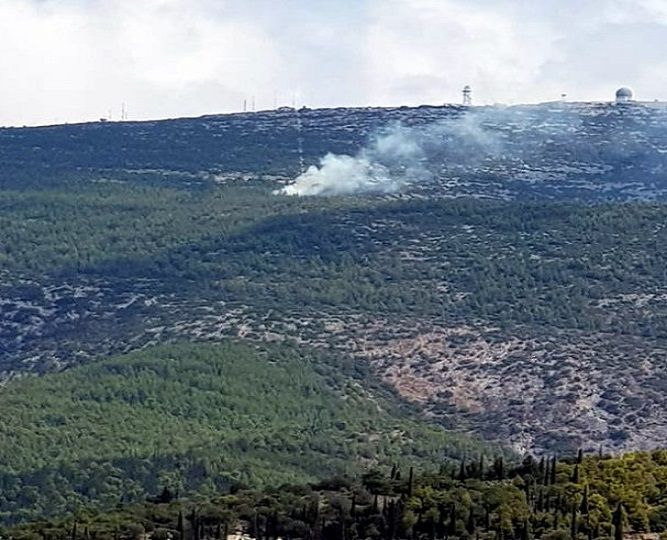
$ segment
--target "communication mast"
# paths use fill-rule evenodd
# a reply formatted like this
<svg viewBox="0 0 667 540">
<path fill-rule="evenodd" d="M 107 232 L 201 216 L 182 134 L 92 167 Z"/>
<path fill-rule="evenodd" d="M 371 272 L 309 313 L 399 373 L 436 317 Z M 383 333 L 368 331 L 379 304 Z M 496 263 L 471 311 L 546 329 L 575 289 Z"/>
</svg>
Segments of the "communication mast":
<svg viewBox="0 0 667 540">
<path fill-rule="evenodd" d="M 462 94 L 463 98 L 462 102 L 464 106 L 472 106 L 472 91 L 470 86 L 466 85 L 463 89 Z"/>
<path fill-rule="evenodd" d="M 299 169 L 301 176 L 306 172 L 303 147 L 304 138 L 303 140 L 303 128 L 301 119 L 300 112 L 296 107 L 292 107 L 295 115 L 297 135 L 297 149 L 299 160 Z"/>
</svg>

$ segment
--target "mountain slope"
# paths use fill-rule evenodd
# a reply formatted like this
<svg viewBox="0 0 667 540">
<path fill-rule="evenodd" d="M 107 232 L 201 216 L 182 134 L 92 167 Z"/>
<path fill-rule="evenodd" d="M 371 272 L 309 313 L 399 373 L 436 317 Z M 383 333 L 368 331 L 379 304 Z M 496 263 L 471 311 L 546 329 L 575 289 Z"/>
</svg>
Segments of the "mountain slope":
<svg viewBox="0 0 667 540">
<path fill-rule="evenodd" d="M 43 373 L 175 340 L 216 341 L 231 337 L 257 343 L 282 339 L 371 362 L 374 372 L 445 425 L 463 426 L 522 449 L 549 452 L 602 445 L 619 450 L 659 446 L 666 436 L 667 267 L 664 193 L 667 167 L 667 135 L 664 105 L 635 103 L 623 107 L 610 104 L 549 104 L 503 108 L 443 107 L 280 111 L 145 123 L 111 123 L 0 131 L 0 379 L 5 382 L 26 372 Z M 297 198 L 272 195 L 275 189 L 293 177 L 328 151 L 353 154 L 394 121 L 431 133 L 423 152 L 431 180 L 407 184 L 399 193 L 382 196 Z M 464 142 L 472 140 L 492 140 L 495 150 L 480 157 Z"/>
<path fill-rule="evenodd" d="M 612 204 L 596 206 L 466 200 L 406 201 L 309 199 L 270 204 L 271 199 L 249 188 L 243 197 L 234 197 L 235 189 L 221 188 L 206 194 L 167 196 L 160 190 L 133 191 L 131 198 L 76 195 L 80 205 L 47 204 L 51 216 L 44 223 L 32 218 L 35 205 L 7 220 L 14 239 L 6 257 L 7 276 L 17 282 L 1 288 L 0 367 L 7 379 L 25 371 L 45 372 L 61 366 L 88 362 L 94 357 L 173 340 L 218 340 L 229 335 L 258 342 L 286 337 L 305 344 L 370 360 L 374 369 L 404 395 L 441 419 L 516 445 L 518 450 L 559 451 L 583 447 L 643 448 L 658 445 L 667 431 L 663 392 L 667 375 L 662 359 L 667 355 L 666 230 L 667 210 L 663 204 Z"/>
<path fill-rule="evenodd" d="M 442 463 L 455 456 L 483 451 L 485 447 L 468 438 L 419 421 L 415 414 L 374 380 L 363 363 L 342 363 L 330 355 L 311 355 L 287 345 L 251 346 L 228 342 L 215 345 L 166 345 L 50 375 L 16 381 L 0 393 L 0 512 L 8 521 L 29 516 L 70 511 L 79 504 L 135 499 L 167 485 L 182 492 L 206 489 L 221 489 L 238 482 L 255 486 L 316 479 L 328 475 L 354 471 L 374 463 L 410 462 L 423 465 Z"/>
<path fill-rule="evenodd" d="M 386 127 L 398 124 L 434 134 L 424 148 L 432 181 L 412 183 L 408 195 L 427 194 L 432 197 L 467 196 L 502 199 L 639 200 L 667 198 L 667 106 L 663 103 L 634 103 L 620 106 L 608 103 L 549 103 L 508 107 L 425 106 L 414 108 L 358 108 L 282 110 L 147 122 L 99 123 L 32 128 L 0 129 L 0 186 L 8 188 L 40 187 L 92 177 L 97 181 L 108 180 L 108 171 L 116 171 L 115 181 L 145 184 L 205 186 L 216 183 L 251 183 L 273 187 L 292 179 L 308 166 L 317 164 L 326 153 L 355 155 Z"/>
</svg>

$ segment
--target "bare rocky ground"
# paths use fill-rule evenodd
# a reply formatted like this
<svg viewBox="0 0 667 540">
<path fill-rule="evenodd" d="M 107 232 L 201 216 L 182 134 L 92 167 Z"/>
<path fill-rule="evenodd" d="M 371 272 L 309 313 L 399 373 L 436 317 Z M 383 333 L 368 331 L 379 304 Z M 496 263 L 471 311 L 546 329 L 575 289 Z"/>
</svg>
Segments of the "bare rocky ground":
<svg viewBox="0 0 667 540">
<path fill-rule="evenodd" d="M 486 322 L 452 322 L 422 316 L 400 317 L 341 308 L 272 309 L 169 289 L 150 279 L 108 281 L 92 278 L 54 283 L 26 279 L 19 294 L 0 293 L 0 382 L 31 373 L 43 373 L 169 340 L 239 338 L 262 341 L 291 339 L 308 346 L 333 349 L 368 360 L 397 392 L 449 426 L 478 432 L 522 450 L 549 452 L 575 448 L 635 449 L 666 445 L 667 437 L 667 344 L 663 338 L 627 333 L 519 326 L 500 329 Z M 133 182 L 147 172 L 176 183 L 228 185 L 254 183 L 273 189 L 294 178 L 301 159 L 310 166 L 328 151 L 355 155 L 377 128 L 395 121 L 408 126 L 430 126 L 464 113 L 461 107 L 281 111 L 158 122 L 0 130 L 0 162 L 17 170 L 51 169 L 104 171 L 99 182 Z M 606 201 L 667 200 L 667 108 L 662 104 L 635 104 L 625 108 L 607 104 L 549 104 L 513 108 L 514 120 L 495 110 L 483 120 L 493 132 L 507 135 L 503 153 L 485 161 L 453 159 L 444 151 L 432 157 L 433 181 L 387 198 L 416 200 L 463 197 L 511 200 Z M 444 231 L 411 230 L 399 220 L 342 221 L 327 224 L 389 261 L 429 268 L 408 285 L 454 298 L 467 293 L 450 291 L 443 254 L 452 250 L 451 240 L 460 240 L 461 249 L 482 252 L 495 232 L 464 225 Z M 589 313 L 612 320 L 653 320 L 667 313 L 667 284 L 602 298 L 586 306 Z M 519 243 L 526 252 L 519 268 L 530 267 L 530 260 L 586 259 L 586 253 L 570 251 L 567 244 L 555 242 L 540 253 L 525 246 L 526 234 L 496 242 L 488 260 L 512 259 Z M 666 244 L 664 227 L 654 231 L 656 251 Z M 597 261 L 616 257 L 625 244 L 600 254 Z M 0 179 L 15 189 L 9 174 Z M 41 172 L 34 182 L 42 189 Z M 9 280 L 0 271 L 0 285 Z"/>
<path fill-rule="evenodd" d="M 102 284 L 73 287 L 46 288 L 43 303 L 28 305 L 3 301 L 2 333 L 16 335 L 11 358 L 22 357 L 21 368 L 2 371 L 4 381 L 31 372 L 50 371 L 112 353 L 118 353 L 171 340 L 217 340 L 229 337 L 260 341 L 290 340 L 312 347 L 332 349 L 369 361 L 400 396 L 419 405 L 427 415 L 440 419 L 448 427 L 480 433 L 487 438 L 507 444 L 519 451 L 552 452 L 577 448 L 619 450 L 663 446 L 667 438 L 667 373 L 664 368 L 667 355 L 665 344 L 631 336 L 570 331 L 547 335 L 523 329 L 512 334 L 489 326 L 453 325 L 420 319 L 378 318 L 359 313 L 333 314 L 325 311 L 287 314 L 269 310 L 263 313 L 244 305 L 229 306 L 222 302 L 196 302 L 173 295 L 159 297 L 136 290 L 112 295 Z"/>
</svg>

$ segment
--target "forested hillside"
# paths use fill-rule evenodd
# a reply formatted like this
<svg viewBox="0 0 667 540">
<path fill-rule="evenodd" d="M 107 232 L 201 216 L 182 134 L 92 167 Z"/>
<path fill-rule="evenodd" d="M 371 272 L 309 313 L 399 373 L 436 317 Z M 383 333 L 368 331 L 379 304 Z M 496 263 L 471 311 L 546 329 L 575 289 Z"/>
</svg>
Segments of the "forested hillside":
<svg viewBox="0 0 667 540">
<path fill-rule="evenodd" d="M 498 459 L 490 463 L 480 456 L 427 471 L 402 467 L 375 469 L 357 478 L 337 478 L 308 485 L 287 485 L 264 491 L 238 490 L 192 499 L 179 497 L 173 487 L 165 486 L 148 503 L 118 506 L 103 512 L 80 510 L 73 516 L 50 521 L 45 520 L 10 529 L 6 533 L 18 540 L 45 538 L 59 540 L 85 538 L 112 539 L 137 539 L 146 534 L 158 539 L 219 539 L 242 532 L 253 538 L 282 538 L 328 540 L 344 538 L 392 539 L 479 538 L 541 538 L 556 540 L 639 538 L 636 533 L 664 533 L 667 528 L 666 484 L 667 480 L 667 456 L 663 450 L 615 457 L 581 457 L 566 461 L 526 458 L 520 465 L 510 465 Z M 659 538 L 657 534 L 643 537 Z"/>
<path fill-rule="evenodd" d="M 473 429 L 521 448 L 552 449 L 602 445 L 630 448 L 660 444 L 667 428 L 664 404 L 667 317 L 665 208 L 662 204 L 632 203 L 590 206 L 568 203 L 513 203 L 472 200 L 296 199 L 273 196 L 256 187 L 229 187 L 198 190 L 101 185 L 4 193 L 0 267 L 3 271 L 0 367 L 6 379 L 27 370 L 41 372 L 174 339 L 217 339 L 229 335 L 257 341 L 293 338 L 314 347 L 331 348 L 367 361 L 407 399 L 415 400 L 446 423 Z"/>
<path fill-rule="evenodd" d="M 0 508 L 7 520 L 59 514 L 89 503 L 108 506 L 176 485 L 184 496 L 248 484 L 251 488 L 303 481 L 393 462 L 427 467 L 492 446 L 537 453 L 658 448 L 667 440 L 667 240 L 665 203 L 667 135 L 662 105 L 550 104 L 535 107 L 294 110 L 148 123 L 115 123 L 0 130 L 0 402 L 7 413 L 0 416 Z M 329 151 L 353 155 L 398 120 L 409 134 L 428 132 L 420 157 L 424 182 L 408 181 L 392 194 L 336 197 L 286 197 L 279 189 Z"/>
<path fill-rule="evenodd" d="M 0 521 L 12 521 L 29 517 L 52 516 L 77 510 L 81 505 L 113 505 L 119 501 L 137 501 L 166 484 L 182 493 L 210 492 L 235 486 L 263 486 L 316 480 L 330 475 L 357 472 L 368 465 L 398 462 L 426 465 L 454 460 L 468 454 L 492 449 L 468 437 L 449 433 L 432 424 L 420 422 L 415 412 L 401 403 L 372 377 L 365 362 L 345 362 L 330 354 L 315 354 L 288 345 L 252 346 L 227 342 L 215 345 L 165 345 L 48 376 L 17 381 L 0 392 Z"/>
</svg>

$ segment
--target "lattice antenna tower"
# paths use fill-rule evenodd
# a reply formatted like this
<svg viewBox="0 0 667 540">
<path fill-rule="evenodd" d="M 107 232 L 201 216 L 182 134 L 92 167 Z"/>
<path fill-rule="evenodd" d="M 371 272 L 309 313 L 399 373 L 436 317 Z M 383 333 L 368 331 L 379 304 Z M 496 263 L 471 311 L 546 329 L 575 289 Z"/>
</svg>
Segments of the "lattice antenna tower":
<svg viewBox="0 0 667 540">
<path fill-rule="evenodd" d="M 466 85 L 463 89 L 462 94 L 462 102 L 464 106 L 472 106 L 472 90 L 470 86 Z"/>
<path fill-rule="evenodd" d="M 295 115 L 297 134 L 297 149 L 299 160 L 299 170 L 301 175 L 305 173 L 305 163 L 303 147 L 304 138 L 303 137 L 303 129 L 301 117 L 300 112 L 296 107 L 292 107 Z"/>
</svg>

